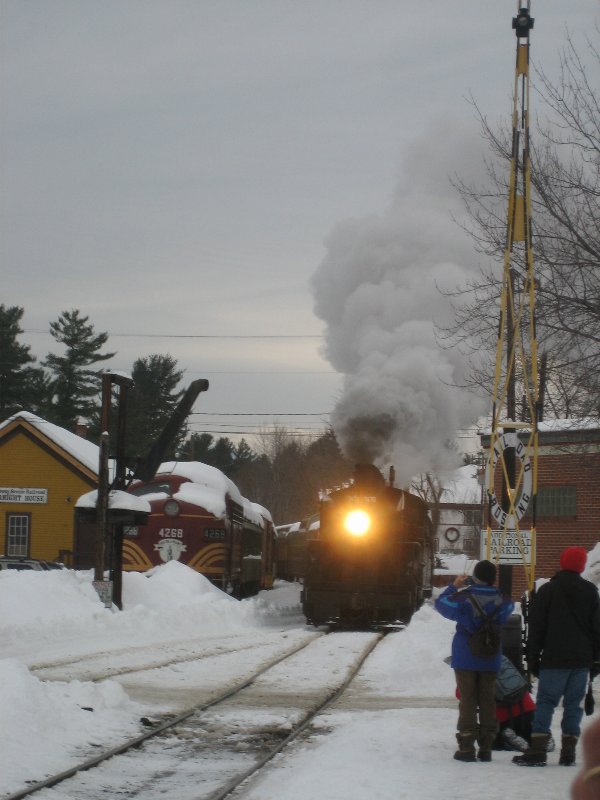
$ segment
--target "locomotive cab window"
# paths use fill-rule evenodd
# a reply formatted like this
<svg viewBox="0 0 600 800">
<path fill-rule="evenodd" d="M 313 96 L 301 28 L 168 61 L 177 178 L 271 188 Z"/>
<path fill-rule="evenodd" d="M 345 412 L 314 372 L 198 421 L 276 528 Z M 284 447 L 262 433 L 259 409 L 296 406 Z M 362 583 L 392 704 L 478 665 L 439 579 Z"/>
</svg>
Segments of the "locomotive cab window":
<svg viewBox="0 0 600 800">
<path fill-rule="evenodd" d="M 128 490 L 134 495 L 139 496 L 150 494 L 160 493 L 171 494 L 171 486 L 167 483 L 156 483 L 152 484 L 148 484 Z"/>
</svg>

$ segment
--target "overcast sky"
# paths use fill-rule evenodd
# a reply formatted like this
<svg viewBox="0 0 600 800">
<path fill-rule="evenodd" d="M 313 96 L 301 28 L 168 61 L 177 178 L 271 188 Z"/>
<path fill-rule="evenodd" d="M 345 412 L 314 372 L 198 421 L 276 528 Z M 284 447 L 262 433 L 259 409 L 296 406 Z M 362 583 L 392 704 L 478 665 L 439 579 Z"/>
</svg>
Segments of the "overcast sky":
<svg viewBox="0 0 600 800">
<path fill-rule="evenodd" d="M 323 427 L 329 417 L 289 417 L 331 411 L 342 396 L 342 371 L 356 368 L 355 358 L 340 355 L 331 339 L 330 305 L 314 297 L 341 272 L 351 241 L 364 241 L 362 230 L 385 227 L 388 240 L 397 221 L 402 263 L 425 283 L 448 261 L 457 280 L 478 263 L 449 214 L 459 209 L 448 180 L 450 174 L 475 175 L 481 158 L 477 123 L 467 97 L 473 95 L 491 120 L 510 120 L 516 39 L 510 25 L 517 7 L 513 0 L 429 0 L 419 3 L 385 0 L 0 0 L 0 60 L 1 302 L 24 307 L 25 341 L 41 359 L 54 346 L 47 327 L 64 310 L 77 308 L 110 337 L 109 349 L 119 351 L 111 366 L 128 371 L 136 357 L 169 352 L 186 372 L 185 382 L 207 376 L 212 388 L 197 402 L 196 411 L 241 414 L 269 412 L 270 416 L 194 416 L 192 428 L 226 434 L 272 423 Z M 532 60 L 554 76 L 567 24 L 578 42 L 592 30 L 599 11 L 597 0 L 533 0 Z M 422 291 L 415 320 L 445 314 L 431 284 L 429 300 Z"/>
</svg>

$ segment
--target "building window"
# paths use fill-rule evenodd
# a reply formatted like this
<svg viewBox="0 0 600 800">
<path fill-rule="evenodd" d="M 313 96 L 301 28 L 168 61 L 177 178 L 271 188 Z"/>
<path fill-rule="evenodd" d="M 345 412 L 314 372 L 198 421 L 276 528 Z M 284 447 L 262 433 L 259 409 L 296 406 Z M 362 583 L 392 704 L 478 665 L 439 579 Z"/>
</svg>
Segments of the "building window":
<svg viewBox="0 0 600 800">
<path fill-rule="evenodd" d="M 464 524 L 474 526 L 480 527 L 482 520 L 482 508 L 475 508 L 473 509 L 463 509 L 463 514 Z"/>
<path fill-rule="evenodd" d="M 575 516 L 577 507 L 576 500 L 576 487 L 572 486 L 565 486 L 561 487 L 544 487 L 538 489 L 536 507 L 537 517 Z"/>
<path fill-rule="evenodd" d="M 29 556 L 30 527 L 30 514 L 14 514 L 8 513 L 7 517 L 6 556 Z"/>
</svg>

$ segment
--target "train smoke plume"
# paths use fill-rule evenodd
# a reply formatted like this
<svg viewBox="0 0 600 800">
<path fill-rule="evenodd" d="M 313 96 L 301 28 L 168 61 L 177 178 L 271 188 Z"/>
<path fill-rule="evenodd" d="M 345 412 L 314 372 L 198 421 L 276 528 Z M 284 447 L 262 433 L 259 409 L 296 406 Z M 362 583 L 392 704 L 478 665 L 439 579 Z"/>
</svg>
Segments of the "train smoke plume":
<svg viewBox="0 0 600 800">
<path fill-rule="evenodd" d="M 447 177 L 451 171 L 472 178 L 473 150 L 463 135 L 453 136 L 444 130 L 445 149 L 440 148 L 440 137 L 413 145 L 406 160 L 407 168 L 391 205 L 381 214 L 339 223 L 326 241 L 327 253 L 312 279 L 316 315 L 326 322 L 325 355 L 333 366 L 345 375 L 342 394 L 330 419 L 345 454 L 353 460 L 385 466 L 394 463 L 399 481 L 405 482 L 421 471 L 446 469 L 457 463 L 457 454 L 447 447 L 459 429 L 472 425 L 485 406 L 459 388 L 467 365 L 458 350 L 443 350 L 436 341 L 435 326 L 447 324 L 453 318 L 449 300 L 439 290 L 453 290 L 463 285 L 476 264 L 472 243 L 451 218 L 463 214 L 460 202 Z"/>
</svg>

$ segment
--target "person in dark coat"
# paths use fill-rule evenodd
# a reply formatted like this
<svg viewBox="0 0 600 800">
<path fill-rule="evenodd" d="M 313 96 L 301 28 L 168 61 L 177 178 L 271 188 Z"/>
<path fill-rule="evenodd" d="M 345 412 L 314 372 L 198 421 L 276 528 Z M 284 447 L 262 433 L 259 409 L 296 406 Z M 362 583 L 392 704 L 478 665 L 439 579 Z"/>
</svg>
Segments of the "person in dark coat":
<svg viewBox="0 0 600 800">
<path fill-rule="evenodd" d="M 547 761 L 547 748 L 550 738 L 553 713 L 562 697 L 563 711 L 561 726 L 562 738 L 559 764 L 569 766 L 575 764 L 575 754 L 583 711 L 582 702 L 586 692 L 588 677 L 600 674 L 600 601 L 597 587 L 581 577 L 588 556 L 583 547 L 568 547 L 562 553 L 560 559 L 560 571 L 534 593 L 529 610 L 529 632 L 527 646 L 527 658 L 530 671 L 538 678 L 538 685 L 530 748 L 523 754 L 512 759 L 515 764 L 526 766 L 544 766 Z"/>
<path fill-rule="evenodd" d="M 451 665 L 454 670 L 459 694 L 459 716 L 457 726 L 457 739 L 459 747 L 453 758 L 462 761 L 491 761 L 493 744 L 497 734 L 496 706 L 494 693 L 496 676 L 500 668 L 501 650 L 500 645 L 497 654 L 487 657 L 474 656 L 469 645 L 469 638 L 483 622 L 470 598 L 475 597 L 487 615 L 495 611 L 494 620 L 500 625 L 506 621 L 515 607 L 511 600 L 503 598 L 494 586 L 496 578 L 496 566 L 488 560 L 476 563 L 471 580 L 467 575 L 459 576 L 436 599 L 435 606 L 439 613 L 457 623 L 452 645 Z M 477 756 L 474 749 L 476 740 L 479 746 Z"/>
</svg>

